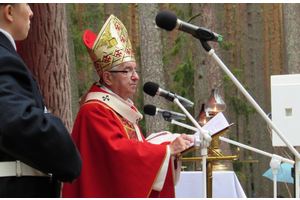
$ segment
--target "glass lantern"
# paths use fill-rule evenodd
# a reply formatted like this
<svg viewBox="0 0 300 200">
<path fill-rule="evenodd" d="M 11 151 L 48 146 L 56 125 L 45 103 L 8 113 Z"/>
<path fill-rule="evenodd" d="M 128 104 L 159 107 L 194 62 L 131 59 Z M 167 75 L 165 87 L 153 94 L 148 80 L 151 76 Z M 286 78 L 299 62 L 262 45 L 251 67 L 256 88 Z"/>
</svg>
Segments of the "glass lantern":
<svg viewBox="0 0 300 200">
<path fill-rule="evenodd" d="M 212 117 L 216 115 L 216 114 L 225 110 L 226 106 L 226 105 L 221 96 L 218 89 L 212 89 L 211 94 L 209 98 L 207 104 L 206 102 L 205 111 L 207 116 L 211 116 Z"/>
<path fill-rule="evenodd" d="M 196 118 L 196 120 L 200 125 L 201 127 L 205 125 L 211 118 L 211 117 L 206 115 L 205 110 L 205 104 L 202 104 L 201 109 L 199 114 Z"/>
</svg>

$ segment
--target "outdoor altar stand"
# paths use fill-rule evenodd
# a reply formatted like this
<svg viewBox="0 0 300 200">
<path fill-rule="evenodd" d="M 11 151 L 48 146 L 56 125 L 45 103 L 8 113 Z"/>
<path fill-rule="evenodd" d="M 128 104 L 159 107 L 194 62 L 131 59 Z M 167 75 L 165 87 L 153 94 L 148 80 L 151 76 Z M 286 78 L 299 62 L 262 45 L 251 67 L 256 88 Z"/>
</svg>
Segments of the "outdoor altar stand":
<svg viewBox="0 0 300 200">
<path fill-rule="evenodd" d="M 234 171 L 213 171 L 213 179 L 212 194 L 212 198 L 247 198 L 243 189 Z M 180 175 L 179 181 L 175 187 L 175 198 L 203 198 L 202 179 L 202 171 L 182 171 Z"/>
</svg>

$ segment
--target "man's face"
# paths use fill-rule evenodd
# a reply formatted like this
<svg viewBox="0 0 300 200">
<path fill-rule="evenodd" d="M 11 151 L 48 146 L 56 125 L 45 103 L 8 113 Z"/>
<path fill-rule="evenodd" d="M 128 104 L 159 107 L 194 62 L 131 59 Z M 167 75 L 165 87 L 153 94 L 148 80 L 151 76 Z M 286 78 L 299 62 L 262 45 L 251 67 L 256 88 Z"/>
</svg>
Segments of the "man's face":
<svg viewBox="0 0 300 200">
<path fill-rule="evenodd" d="M 30 29 L 30 19 L 32 18 L 33 14 L 33 13 L 29 5 L 25 3 L 15 4 L 11 9 L 11 15 L 13 18 L 12 24 L 13 26 L 11 34 L 16 42 L 17 41 L 23 40 L 27 37 L 29 29 Z"/>
<path fill-rule="evenodd" d="M 126 100 L 132 95 L 136 92 L 137 85 L 138 79 L 139 81 L 139 76 L 135 71 L 137 70 L 136 63 L 137 62 L 132 61 L 128 62 L 122 63 L 116 71 L 128 71 L 133 73 L 128 73 L 128 75 L 125 74 L 127 73 L 110 73 L 112 78 L 111 85 L 111 90 L 125 100 Z"/>
</svg>

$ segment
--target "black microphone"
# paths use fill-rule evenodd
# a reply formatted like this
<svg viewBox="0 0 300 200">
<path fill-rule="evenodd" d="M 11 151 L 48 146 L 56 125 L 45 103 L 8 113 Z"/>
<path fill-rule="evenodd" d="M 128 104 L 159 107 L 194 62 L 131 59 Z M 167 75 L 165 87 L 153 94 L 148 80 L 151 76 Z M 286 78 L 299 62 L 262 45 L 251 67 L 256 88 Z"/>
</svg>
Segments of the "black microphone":
<svg viewBox="0 0 300 200">
<path fill-rule="evenodd" d="M 170 12 L 164 11 L 160 11 L 156 16 L 156 22 L 157 26 L 168 31 L 172 31 L 175 28 L 184 32 L 188 33 L 201 40 L 208 41 L 218 42 L 222 42 L 223 38 L 222 36 L 208 29 L 201 27 L 196 26 L 192 24 L 185 22 L 177 18 L 176 14 Z"/>
<path fill-rule="evenodd" d="M 155 115 L 161 115 L 163 118 L 168 120 L 173 119 L 186 119 L 186 115 L 179 113 L 165 110 L 158 108 L 157 108 L 153 105 L 145 105 L 144 108 L 144 113 L 148 115 L 154 116 Z"/>
<path fill-rule="evenodd" d="M 151 96 L 155 96 L 156 95 L 161 96 L 168 100 L 172 101 L 176 98 L 178 99 L 180 103 L 184 106 L 193 107 L 194 105 L 194 103 L 187 99 L 183 97 L 177 95 L 171 92 L 163 90 L 164 89 L 159 88 L 159 85 L 155 83 L 151 82 L 146 82 L 143 87 L 144 92 L 149 95 Z"/>
</svg>

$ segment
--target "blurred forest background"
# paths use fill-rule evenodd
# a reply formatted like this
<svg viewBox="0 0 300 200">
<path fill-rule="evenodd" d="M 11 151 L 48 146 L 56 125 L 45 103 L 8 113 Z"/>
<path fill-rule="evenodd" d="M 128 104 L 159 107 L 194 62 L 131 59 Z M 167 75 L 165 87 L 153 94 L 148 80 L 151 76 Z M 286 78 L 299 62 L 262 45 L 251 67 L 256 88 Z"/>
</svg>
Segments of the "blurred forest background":
<svg viewBox="0 0 300 200">
<path fill-rule="evenodd" d="M 122 4 L 114 3 L 87 3 L 57 4 L 39 3 L 30 5 L 34 14 L 28 39 L 17 44 L 19 53 L 29 67 L 36 79 L 41 89 L 47 105 L 53 114 L 62 118 L 70 132 L 79 107 L 78 100 L 98 78 L 82 40 L 83 32 L 88 29 L 97 34 L 108 17 L 113 14 L 119 18 L 127 28 L 135 52 L 138 66 L 142 72 L 137 93 L 131 98 L 142 113 L 144 105 L 152 104 L 159 108 L 178 112 L 182 112 L 176 105 L 159 97 L 152 97 L 143 93 L 142 87 L 148 80 L 159 84 L 161 88 L 171 91 L 195 102 L 195 107 L 186 109 L 196 118 L 199 114 L 201 105 L 207 101 L 212 89 L 217 88 L 226 104 L 225 116 L 229 123 L 235 122 L 233 127 L 222 136 L 270 153 L 274 153 L 290 159 L 295 159 L 287 148 L 273 148 L 271 140 L 272 136 L 267 124 L 208 53 L 203 48 L 199 40 L 186 33 L 175 30 L 168 32 L 157 27 L 155 23 L 155 17 L 160 10 L 166 10 L 175 13 L 179 19 L 192 24 L 209 29 L 223 36 L 223 43 L 208 42 L 218 56 L 260 106 L 266 114 L 271 113 L 270 84 L 270 75 L 300 73 L 299 41 L 300 19 L 300 4 L 270 3 L 198 3 L 126 3 Z M 261 175 L 269 169 L 270 158 L 241 148 L 239 161 L 220 161 L 231 170 L 235 171 L 248 198 L 268 198 L 273 197 L 273 181 Z M 161 116 L 145 116 L 140 125 L 145 136 L 163 130 L 168 130 L 175 132 L 193 134 L 193 132 L 164 121 Z M 294 191 L 293 184 L 278 183 L 278 194 L 287 197 L 294 197 Z M 224 155 L 237 155 L 236 146 L 220 141 L 220 148 Z M 184 162 L 185 170 L 198 170 L 202 167 L 199 162 Z M 199 156 L 199 152 L 191 152 L 188 156 Z M 193 124 L 187 119 L 185 123 L 191 125 Z"/>
</svg>

